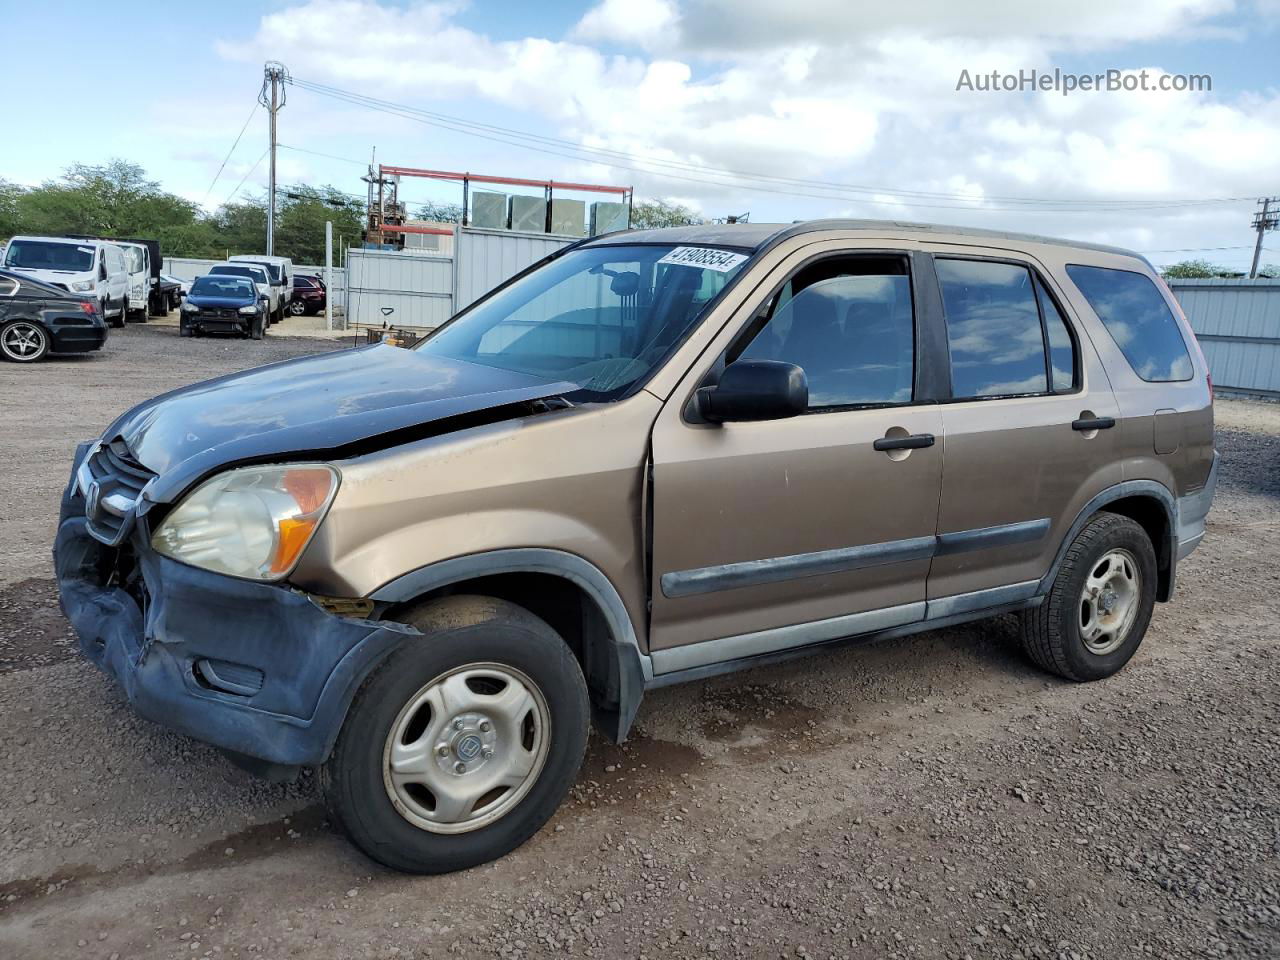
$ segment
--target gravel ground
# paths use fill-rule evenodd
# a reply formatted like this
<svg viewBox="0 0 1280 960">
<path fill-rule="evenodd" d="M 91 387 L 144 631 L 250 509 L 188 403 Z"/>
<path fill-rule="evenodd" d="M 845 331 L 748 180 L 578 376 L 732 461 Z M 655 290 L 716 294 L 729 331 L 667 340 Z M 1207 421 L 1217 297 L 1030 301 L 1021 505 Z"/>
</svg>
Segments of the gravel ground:
<svg viewBox="0 0 1280 960">
<path fill-rule="evenodd" d="M 73 656 L 53 592 L 49 554 L 60 490 L 76 440 L 96 434 L 125 405 L 192 380 L 335 345 L 312 340 L 180 341 L 172 329 L 127 328 L 98 356 L 0 372 L 9 441 L 0 523 L 6 549 L 0 560 L 0 957 L 230 957 L 313 958 L 504 957 L 1079 958 L 1280 957 L 1280 563 L 1280 407 L 1236 401 L 1218 403 L 1222 480 L 1206 543 L 1180 569 L 1176 601 L 1158 607 L 1146 644 L 1117 678 L 1079 686 L 1040 674 L 1020 655 L 1010 617 L 655 692 L 641 709 L 638 738 L 620 749 L 595 740 L 571 798 L 539 836 L 503 861 L 454 876 L 412 879 L 374 867 L 328 828 L 310 777 L 288 786 L 258 783 L 211 750 L 135 718 L 109 680 Z"/>
</svg>

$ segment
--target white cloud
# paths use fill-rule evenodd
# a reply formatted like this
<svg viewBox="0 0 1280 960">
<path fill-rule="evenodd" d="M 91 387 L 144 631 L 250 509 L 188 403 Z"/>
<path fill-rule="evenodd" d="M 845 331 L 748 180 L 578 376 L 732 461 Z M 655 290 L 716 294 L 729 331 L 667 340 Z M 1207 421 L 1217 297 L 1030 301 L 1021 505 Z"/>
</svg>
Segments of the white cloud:
<svg viewBox="0 0 1280 960">
<path fill-rule="evenodd" d="M 600 4 L 588 11 L 573 29 L 571 35 L 574 39 L 589 42 L 594 41 L 648 49 L 669 44 L 676 36 L 679 20 L 679 12 L 673 0 L 604 0 Z"/>
<path fill-rule="evenodd" d="M 961 222 L 1079 236 L 1151 248 L 1209 245 L 1202 237 L 1247 222 L 1248 206 L 1078 213 L 1066 200 L 1244 196 L 1272 190 L 1280 170 L 1280 101 L 1274 89 L 1228 100 L 1214 93 L 957 93 L 959 71 L 1051 69 L 1075 52 L 1104 50 L 1118 68 L 1162 73 L 1150 62 L 1151 41 L 1223 28 L 1232 0 L 1076 0 L 1068 17 L 1059 7 L 1002 0 L 870 5 L 824 0 L 789 5 L 746 0 L 606 0 L 589 10 L 564 39 L 533 37 L 501 41 L 457 23 L 457 3 L 381 4 L 370 0 L 314 0 L 264 16 L 252 38 L 230 37 L 219 47 L 226 57 L 258 63 L 288 49 L 289 67 L 300 77 L 462 116 L 479 101 L 525 114 L 513 126 L 641 159 L 630 163 L 603 156 L 558 157 L 569 148 L 548 145 L 549 154 L 507 149 L 511 173 L 636 184 L 642 194 L 675 197 L 709 212 L 769 209 L 777 219 L 838 213 Z M 734 182 L 675 163 L 866 186 L 867 192 L 775 181 Z M 1057 199 L 1038 215 L 1001 211 L 1011 196 Z M 369 113 L 369 127 L 414 128 L 410 121 Z M 1143 64 L 1126 59 L 1123 45 L 1143 41 Z M 322 139 L 298 144 L 326 150 Z M 295 89 L 295 102 L 316 95 Z"/>
</svg>

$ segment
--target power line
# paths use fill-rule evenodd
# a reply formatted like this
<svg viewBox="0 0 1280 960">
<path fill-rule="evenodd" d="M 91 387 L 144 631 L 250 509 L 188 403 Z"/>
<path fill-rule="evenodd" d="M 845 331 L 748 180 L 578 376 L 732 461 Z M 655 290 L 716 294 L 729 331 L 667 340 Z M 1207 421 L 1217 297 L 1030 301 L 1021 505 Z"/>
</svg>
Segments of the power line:
<svg viewBox="0 0 1280 960">
<path fill-rule="evenodd" d="M 994 196 L 977 198 L 965 194 L 907 190 L 775 176 L 720 169 L 697 164 L 637 156 L 620 151 L 586 146 L 565 140 L 454 117 L 305 80 L 294 78 L 293 84 L 323 96 L 471 136 L 576 160 L 588 159 L 647 174 L 717 186 L 731 186 L 722 179 L 709 180 L 679 172 L 648 169 L 653 166 L 703 173 L 709 176 L 802 187 L 822 193 L 755 185 L 756 189 L 779 194 L 824 199 L 853 199 L 884 203 L 879 196 L 892 196 L 918 207 L 1009 212 L 1075 212 L 1138 211 L 1251 201 L 1253 198 L 1213 198 L 1190 200 L 1089 200 Z M 973 200 L 1038 205 L 1006 207 L 924 203 L 923 199 Z M 867 194 L 871 197 L 847 197 L 851 194 Z"/>
<path fill-rule="evenodd" d="M 208 198 L 244 134 L 257 111 L 259 104 L 255 102 L 245 122 L 219 168 L 207 190 L 204 198 L 201 203 L 202 207 L 207 202 Z"/>
<path fill-rule="evenodd" d="M 269 146 L 260 156 L 256 162 L 245 175 L 235 189 L 220 206 L 225 206 L 230 203 L 234 197 L 244 185 L 248 178 L 255 172 L 258 167 L 266 157 L 270 150 Z"/>
</svg>

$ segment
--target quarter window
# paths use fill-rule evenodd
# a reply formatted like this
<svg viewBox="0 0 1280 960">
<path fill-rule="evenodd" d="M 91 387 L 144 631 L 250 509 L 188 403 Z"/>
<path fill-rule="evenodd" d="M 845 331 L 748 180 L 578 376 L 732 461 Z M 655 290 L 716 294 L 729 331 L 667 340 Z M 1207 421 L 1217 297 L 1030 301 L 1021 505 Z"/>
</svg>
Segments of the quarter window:
<svg viewBox="0 0 1280 960">
<path fill-rule="evenodd" d="M 741 352 L 739 358 L 776 360 L 796 364 L 804 370 L 809 384 L 809 410 L 908 403 L 912 398 L 914 367 L 914 324 L 909 272 L 903 257 L 868 257 L 823 261 L 798 273 L 776 294 L 767 320 Z"/>
<path fill-rule="evenodd" d="M 1190 356 L 1175 319 L 1166 302 L 1150 278 L 1138 272 L 1081 265 L 1067 265 L 1068 274 L 1099 317 L 1137 375 L 1145 381 L 1154 382 L 1182 381 L 1190 379 L 1193 371 Z"/>
<path fill-rule="evenodd" d="M 1074 343 L 1066 321 L 1041 281 L 1037 278 L 1035 284 L 1045 326 L 1045 333 L 1048 345 L 1052 383 L 1052 389 L 1056 392 L 1071 391 L 1075 385 L 1075 362 Z"/>
</svg>

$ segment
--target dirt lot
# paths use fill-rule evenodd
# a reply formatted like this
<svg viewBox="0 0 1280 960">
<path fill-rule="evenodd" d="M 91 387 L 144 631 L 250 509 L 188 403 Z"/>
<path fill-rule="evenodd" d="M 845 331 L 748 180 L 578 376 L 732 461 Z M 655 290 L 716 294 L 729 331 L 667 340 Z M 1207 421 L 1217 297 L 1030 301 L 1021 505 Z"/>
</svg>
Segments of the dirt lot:
<svg viewBox="0 0 1280 960">
<path fill-rule="evenodd" d="M 0 513 L 0 956 L 8 958 L 259 957 L 754 957 L 977 958 L 1280 957 L 1280 406 L 1219 402 L 1223 476 L 1205 545 L 1180 568 L 1176 601 L 1158 608 L 1144 648 L 1117 678 L 1081 687 L 1044 676 L 1021 657 L 1009 618 L 836 653 L 650 695 L 639 717 L 640 736 L 621 749 L 595 741 L 570 800 L 535 840 L 501 862 L 445 878 L 408 878 L 374 867 L 328 828 L 310 777 L 287 787 L 255 782 L 208 748 L 136 719 L 108 679 L 77 659 L 56 604 L 48 553 L 72 448 L 133 402 L 190 381 L 334 344 L 311 340 L 180 341 L 173 329 L 126 329 L 99 356 L 0 371 L 7 448 Z"/>
</svg>

